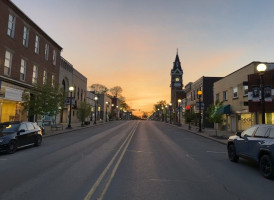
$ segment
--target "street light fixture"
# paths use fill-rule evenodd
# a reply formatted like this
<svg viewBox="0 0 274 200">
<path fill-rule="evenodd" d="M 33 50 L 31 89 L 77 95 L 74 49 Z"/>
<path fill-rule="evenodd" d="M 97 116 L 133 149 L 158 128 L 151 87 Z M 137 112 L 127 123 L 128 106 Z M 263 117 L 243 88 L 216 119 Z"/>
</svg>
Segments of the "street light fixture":
<svg viewBox="0 0 274 200">
<path fill-rule="evenodd" d="M 71 117 L 72 103 L 72 92 L 74 91 L 74 87 L 72 86 L 69 87 L 70 97 L 70 107 L 69 118 L 69 122 L 67 127 L 68 129 L 72 128 L 71 125 Z"/>
<path fill-rule="evenodd" d="M 169 113 L 170 123 L 171 125 L 171 113 L 172 103 L 170 103 L 169 106 Z"/>
<path fill-rule="evenodd" d="M 106 120 L 105 120 L 107 123 L 107 109 L 109 102 L 106 102 Z"/>
<path fill-rule="evenodd" d="M 264 91 L 264 80 L 263 82 L 264 76 L 264 72 L 265 72 L 267 68 L 266 64 L 262 63 L 258 65 L 257 66 L 257 71 L 259 72 L 260 78 L 260 82 L 261 98 L 261 104 L 262 120 L 262 124 L 265 124 L 265 106 Z"/>
<path fill-rule="evenodd" d="M 202 91 L 198 91 L 197 94 L 198 94 L 199 102 L 199 132 L 203 131 L 201 129 L 201 99 Z"/>
<path fill-rule="evenodd" d="M 95 103 L 95 113 L 94 118 L 95 116 L 94 123 L 94 124 L 98 123 L 96 122 L 97 118 L 97 103 L 98 97 L 96 96 L 94 97 Z"/>
<path fill-rule="evenodd" d="M 183 100 L 179 99 L 178 100 L 178 126 L 181 126 L 180 118 L 180 114 L 181 102 Z"/>
</svg>

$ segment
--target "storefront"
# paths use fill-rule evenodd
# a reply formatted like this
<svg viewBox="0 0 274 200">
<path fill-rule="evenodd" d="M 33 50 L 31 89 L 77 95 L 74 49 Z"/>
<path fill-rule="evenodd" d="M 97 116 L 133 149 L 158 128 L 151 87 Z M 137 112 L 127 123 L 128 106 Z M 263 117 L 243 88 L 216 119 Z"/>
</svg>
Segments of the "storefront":
<svg viewBox="0 0 274 200">
<path fill-rule="evenodd" d="M 7 83 L 3 82 L 1 84 L 0 103 L 0 122 L 13 121 L 22 121 L 27 120 L 27 113 L 23 112 L 23 108 L 21 104 L 22 102 L 22 95 L 24 91 L 24 88 Z"/>
</svg>

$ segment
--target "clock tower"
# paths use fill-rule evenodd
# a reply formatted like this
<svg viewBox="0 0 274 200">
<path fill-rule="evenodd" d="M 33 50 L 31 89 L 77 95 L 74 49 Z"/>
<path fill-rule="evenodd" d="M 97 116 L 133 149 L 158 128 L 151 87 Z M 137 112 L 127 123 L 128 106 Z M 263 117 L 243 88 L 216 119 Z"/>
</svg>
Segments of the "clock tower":
<svg viewBox="0 0 274 200">
<path fill-rule="evenodd" d="M 178 99 L 180 98 L 182 91 L 183 93 L 182 87 L 183 89 L 183 71 L 181 67 L 181 63 L 178 54 L 178 50 L 177 48 L 177 53 L 176 55 L 175 62 L 173 62 L 173 67 L 171 71 L 171 85 L 170 83 L 171 91 L 171 98 L 172 108 L 175 109 L 178 107 Z"/>
</svg>

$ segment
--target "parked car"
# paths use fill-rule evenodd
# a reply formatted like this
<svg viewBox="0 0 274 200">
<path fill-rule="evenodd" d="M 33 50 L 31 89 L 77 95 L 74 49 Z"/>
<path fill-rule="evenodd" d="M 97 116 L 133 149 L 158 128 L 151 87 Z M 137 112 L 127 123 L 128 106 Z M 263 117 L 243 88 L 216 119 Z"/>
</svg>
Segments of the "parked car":
<svg viewBox="0 0 274 200">
<path fill-rule="evenodd" d="M 0 152 L 14 153 L 17 149 L 17 148 L 21 148 L 32 145 L 39 146 L 41 145 L 42 141 L 42 131 L 41 129 L 36 123 L 32 122 L 6 122 L 4 123 L 0 123 Z"/>
<path fill-rule="evenodd" d="M 261 173 L 265 178 L 272 179 L 274 178 L 274 125 L 266 125 L 255 125 L 236 135 L 229 137 L 227 146 L 228 154 L 230 161 L 234 162 L 238 161 L 240 157 L 253 160 L 259 164 L 259 168 Z"/>
</svg>

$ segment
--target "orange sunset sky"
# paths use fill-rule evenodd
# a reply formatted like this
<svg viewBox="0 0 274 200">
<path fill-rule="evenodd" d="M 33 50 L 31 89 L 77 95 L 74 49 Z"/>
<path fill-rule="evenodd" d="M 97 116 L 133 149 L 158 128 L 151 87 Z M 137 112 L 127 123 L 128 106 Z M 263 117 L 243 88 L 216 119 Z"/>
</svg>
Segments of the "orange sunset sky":
<svg viewBox="0 0 274 200">
<path fill-rule="evenodd" d="M 62 56 L 67 60 L 88 79 L 88 86 L 94 83 L 99 83 L 108 87 L 121 86 L 127 102 L 132 108 L 141 112 L 145 111 L 150 112 L 153 108 L 153 104 L 161 100 L 170 101 L 170 72 L 178 49 L 180 59 L 183 71 L 183 84 L 185 85 L 189 82 L 194 82 L 202 76 L 224 76 L 254 61 L 260 61 L 273 62 L 274 30 L 273 24 L 274 14 L 272 10 L 274 1 L 203 0 L 137 0 L 81 0 L 77 1 L 69 0 L 49 0 L 45 1 L 27 0 L 12 0 L 15 4 L 63 48 Z"/>
</svg>

